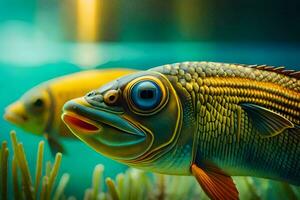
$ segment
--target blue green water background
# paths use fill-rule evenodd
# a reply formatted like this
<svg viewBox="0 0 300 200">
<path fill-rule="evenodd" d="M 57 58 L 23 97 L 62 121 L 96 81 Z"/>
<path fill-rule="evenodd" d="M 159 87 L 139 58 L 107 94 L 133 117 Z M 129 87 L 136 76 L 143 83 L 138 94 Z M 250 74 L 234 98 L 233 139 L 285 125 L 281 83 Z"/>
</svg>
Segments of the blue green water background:
<svg viewBox="0 0 300 200">
<path fill-rule="evenodd" d="M 288 69 L 300 69 L 300 50 L 297 46 L 283 44 L 261 43 L 190 43 L 108 43 L 94 44 L 92 48 L 100 62 L 99 69 L 117 67 L 123 67 L 141 69 L 141 70 L 164 64 L 185 61 L 212 61 L 236 63 L 257 64 L 265 64 L 277 66 L 287 66 Z M 78 71 L 84 69 L 74 64 L 69 56 L 71 51 L 76 48 L 76 44 L 68 43 L 54 46 L 49 50 L 46 49 L 43 53 L 54 54 L 58 54 L 62 56 L 53 61 L 48 61 L 41 64 L 35 63 L 22 63 L 22 59 L 17 60 L 19 61 L 0 59 L 0 115 L 2 116 L 6 106 L 17 99 L 26 91 L 36 85 L 48 79 Z M 101 163 L 105 166 L 105 176 L 110 176 L 114 178 L 116 174 L 125 170 L 126 166 L 117 163 L 95 152 L 80 141 L 68 140 L 62 140 L 63 143 L 68 153 L 63 158 L 60 174 L 67 172 L 71 174 L 71 178 L 66 190 L 66 194 L 82 198 L 85 188 L 90 187 L 92 171 L 95 165 Z M 17 131 L 18 139 L 23 142 L 32 175 L 34 174 L 37 145 L 42 137 L 27 133 L 8 123 L 1 118 L 0 121 L 0 142 L 4 140 L 10 141 L 9 135 L 9 131 L 13 129 Z M 54 160 L 49 151 L 48 146 L 46 146 L 46 156 L 45 160 Z M 0 48 L 0 54 L 5 52 L 8 49 Z M 10 191 L 12 189 L 9 183 Z"/>
</svg>

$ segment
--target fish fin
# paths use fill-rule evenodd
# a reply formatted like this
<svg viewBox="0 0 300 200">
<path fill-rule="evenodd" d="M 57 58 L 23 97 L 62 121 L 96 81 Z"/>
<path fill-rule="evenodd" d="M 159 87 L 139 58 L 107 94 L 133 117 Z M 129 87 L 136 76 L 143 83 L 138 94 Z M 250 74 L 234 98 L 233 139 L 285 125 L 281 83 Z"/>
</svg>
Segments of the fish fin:
<svg viewBox="0 0 300 200">
<path fill-rule="evenodd" d="M 238 191 L 231 177 L 222 172 L 219 173 L 217 172 L 210 171 L 204 170 L 199 167 L 195 164 L 192 164 L 191 169 L 192 173 L 195 177 L 198 182 L 209 198 L 213 200 L 235 200 L 239 199 L 238 195 L 239 195 Z"/>
<path fill-rule="evenodd" d="M 245 111 L 252 120 L 255 127 L 262 136 L 267 137 L 271 137 L 276 135 L 284 131 L 285 129 L 294 127 L 294 124 L 290 121 L 281 115 L 266 108 L 253 104 L 244 103 L 240 105 Z"/>
<path fill-rule="evenodd" d="M 52 155 L 55 156 L 57 152 L 58 153 L 59 152 L 65 154 L 66 152 L 62 144 L 54 137 L 49 135 L 50 134 L 45 134 L 45 138 L 47 139 L 50 150 Z"/>
</svg>

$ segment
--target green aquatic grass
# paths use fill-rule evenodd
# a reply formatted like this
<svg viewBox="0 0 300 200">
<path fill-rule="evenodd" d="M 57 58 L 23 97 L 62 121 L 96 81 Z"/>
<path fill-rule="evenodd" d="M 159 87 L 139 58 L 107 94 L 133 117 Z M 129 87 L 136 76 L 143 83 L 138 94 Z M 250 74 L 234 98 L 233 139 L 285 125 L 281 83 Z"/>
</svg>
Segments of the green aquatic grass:
<svg viewBox="0 0 300 200">
<path fill-rule="evenodd" d="M 180 200 L 185 199 L 189 200 L 208 199 L 208 198 L 199 186 L 194 177 L 186 176 L 171 176 L 151 173 L 131 168 L 129 168 L 126 172 L 118 174 L 115 179 L 109 177 L 105 178 L 103 174 L 105 167 L 100 164 L 95 166 L 92 176 L 91 187 L 85 190 L 84 200 L 137 200 L 141 199 L 154 200 Z M 34 200 L 38 199 L 45 200 L 77 200 L 72 196 L 68 196 L 64 191 L 70 179 L 70 175 L 66 173 L 61 176 L 57 184 L 59 168 L 60 168 L 62 157 L 62 153 L 57 153 L 53 164 L 49 161 L 44 161 L 44 142 L 42 141 L 38 144 L 37 151 L 36 167 L 34 177 L 30 173 L 25 152 L 22 144 L 17 139 L 15 132 L 11 132 L 12 152 L 9 151 L 6 140 L 2 142 L 0 152 L 0 184 L 1 200 L 8 200 L 8 174 L 10 169 L 12 175 L 11 179 L 13 195 L 13 199 L 20 200 L 25 199 Z M 284 183 L 267 180 L 248 177 L 233 177 L 240 193 L 239 197 L 244 200 L 277 199 L 285 199 L 289 200 L 300 199 L 300 188 Z M 11 170 L 9 167 L 9 156 L 11 156 Z M 42 168 L 45 167 L 44 174 Z M 105 189 L 103 184 L 107 185 Z"/>
<path fill-rule="evenodd" d="M 55 157 L 55 161 L 52 168 L 50 164 L 45 167 L 49 170 L 46 170 L 45 175 L 42 175 L 43 164 L 44 162 L 43 158 L 44 152 L 44 143 L 45 142 L 41 141 L 38 146 L 36 166 L 34 180 L 33 182 L 25 152 L 24 148 L 22 143 L 18 142 L 16 134 L 13 130 L 10 134 L 11 138 L 11 142 L 13 147 L 13 152 L 11 164 L 13 198 L 17 200 L 25 199 L 28 200 L 34 200 L 39 199 L 43 200 L 58 199 L 62 196 L 65 187 L 68 181 L 68 175 L 62 176 L 60 183 L 56 189 L 53 196 L 53 191 L 55 183 L 58 173 L 62 157 L 62 153 L 57 153 Z M 8 199 L 8 183 L 7 179 L 8 171 L 8 160 L 9 152 L 6 141 L 2 142 L 1 151 L 0 168 L 1 166 L 1 199 L 5 200 Z"/>
<path fill-rule="evenodd" d="M 34 192 L 34 196 L 37 200 L 39 190 L 40 182 L 42 175 L 43 155 L 44 157 L 44 141 L 41 141 L 38 146 L 37 158 L 36 165 L 35 182 Z"/>
<path fill-rule="evenodd" d="M 117 200 L 121 199 L 119 197 L 118 190 L 117 192 L 116 187 L 114 181 L 110 178 L 106 178 L 106 184 L 108 188 L 108 192 L 109 194 L 112 198 L 112 199 Z"/>
<path fill-rule="evenodd" d="M 97 165 L 95 168 L 93 175 L 93 187 L 91 197 L 94 200 L 98 199 L 97 198 L 97 194 L 98 196 L 99 190 L 100 192 L 102 188 L 101 186 L 101 182 L 103 174 L 104 167 L 101 165 Z"/>
<path fill-rule="evenodd" d="M 7 143 L 4 141 L 3 143 L 2 141 L 1 152 L 1 159 L 0 157 L 1 163 L 1 199 L 6 200 L 7 198 L 7 183 L 8 165 L 8 160 L 9 152 L 7 147 Z"/>
<path fill-rule="evenodd" d="M 69 182 L 70 176 L 70 175 L 66 173 L 64 174 L 63 174 L 61 178 L 56 191 L 54 195 L 53 200 L 59 200 L 62 196 L 63 198 L 64 192 L 64 190 L 68 182 Z"/>
</svg>

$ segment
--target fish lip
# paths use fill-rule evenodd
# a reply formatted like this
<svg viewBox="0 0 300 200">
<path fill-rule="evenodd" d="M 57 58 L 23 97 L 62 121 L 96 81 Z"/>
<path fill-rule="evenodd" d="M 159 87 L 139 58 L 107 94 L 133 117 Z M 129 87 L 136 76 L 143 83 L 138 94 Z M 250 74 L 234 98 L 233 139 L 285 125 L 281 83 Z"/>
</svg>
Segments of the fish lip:
<svg viewBox="0 0 300 200">
<path fill-rule="evenodd" d="M 62 114 L 62 120 L 69 126 L 73 129 L 74 128 L 80 131 L 84 131 L 85 133 L 92 134 L 99 133 L 101 131 L 102 127 L 99 125 L 88 119 L 84 117 L 79 116 L 75 113 L 71 112 L 66 112 Z M 92 128 L 86 128 L 77 124 L 71 122 L 72 118 L 80 121 L 84 123 L 94 127 L 94 131 Z"/>
<path fill-rule="evenodd" d="M 6 110 L 3 116 L 4 119 L 9 122 L 13 124 L 18 125 L 25 123 L 25 119 L 23 118 L 17 114 Z"/>
<path fill-rule="evenodd" d="M 136 136 L 145 137 L 146 135 L 144 132 L 137 128 L 137 126 L 125 119 L 121 117 L 114 113 L 109 112 L 106 110 L 96 109 L 92 107 L 88 106 L 84 106 L 75 102 L 74 100 L 71 100 L 64 105 L 63 110 L 63 116 L 68 113 L 74 113 L 78 116 L 81 116 L 88 119 L 90 123 L 97 124 L 102 123 L 106 125 L 110 126 L 123 132 L 127 134 L 133 135 Z"/>
</svg>

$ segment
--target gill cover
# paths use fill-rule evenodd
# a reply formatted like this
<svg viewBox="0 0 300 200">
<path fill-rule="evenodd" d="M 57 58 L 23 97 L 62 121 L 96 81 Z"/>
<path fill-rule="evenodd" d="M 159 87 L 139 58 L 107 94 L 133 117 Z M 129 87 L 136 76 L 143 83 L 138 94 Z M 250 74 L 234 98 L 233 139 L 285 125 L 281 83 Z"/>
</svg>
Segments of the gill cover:
<svg viewBox="0 0 300 200">
<path fill-rule="evenodd" d="M 99 90 L 88 93 L 84 98 L 73 100 L 65 104 L 63 118 L 65 122 L 74 134 L 97 151 L 107 156 L 129 164 L 143 161 L 165 152 L 171 144 L 175 142 L 176 136 L 180 130 L 182 118 L 181 115 L 181 105 L 174 89 L 168 79 L 163 75 L 156 72 L 146 71 L 123 77 L 100 88 Z M 91 134 L 83 130 L 79 123 L 75 124 L 65 119 L 71 116 L 82 120 L 86 123 L 99 127 L 99 130 Z"/>
</svg>

